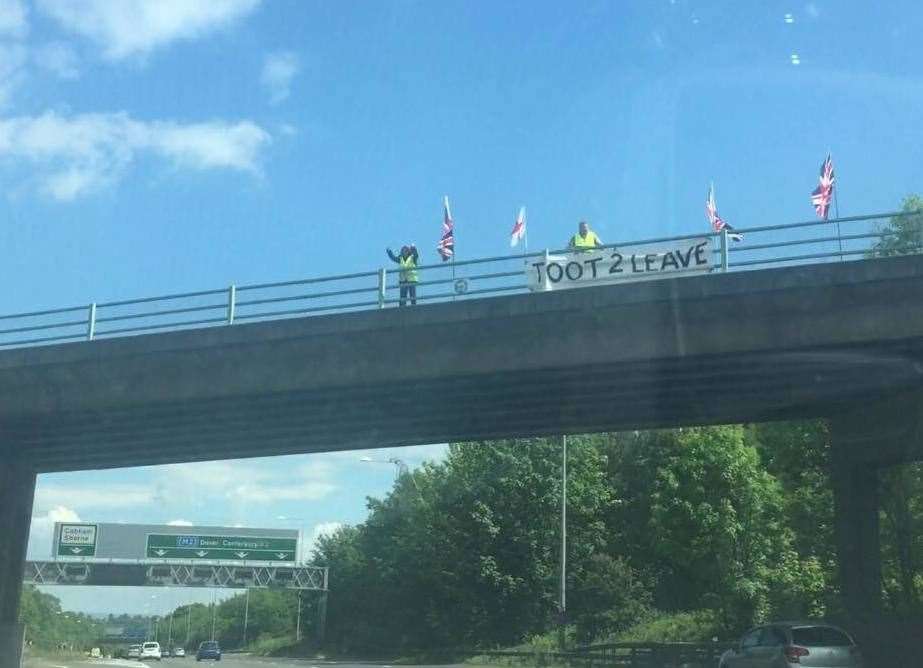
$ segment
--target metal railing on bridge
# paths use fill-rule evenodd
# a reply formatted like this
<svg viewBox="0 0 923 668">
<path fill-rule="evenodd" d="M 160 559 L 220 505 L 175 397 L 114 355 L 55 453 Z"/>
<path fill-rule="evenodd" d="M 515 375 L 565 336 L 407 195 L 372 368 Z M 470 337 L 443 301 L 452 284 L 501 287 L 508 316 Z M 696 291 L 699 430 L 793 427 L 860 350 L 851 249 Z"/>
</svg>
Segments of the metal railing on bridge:
<svg viewBox="0 0 923 668">
<path fill-rule="evenodd" d="M 388 308 L 399 305 L 399 267 L 280 282 L 229 286 L 216 289 L 111 301 L 0 316 L 0 348 L 6 348 L 108 338 L 161 331 L 190 329 L 313 315 Z M 602 249 L 627 249 L 694 239 L 711 239 L 710 272 L 740 271 L 767 267 L 846 261 L 874 257 L 883 241 L 900 239 L 898 234 L 886 225 L 889 220 L 922 212 L 896 212 L 843 218 L 827 221 L 812 221 L 737 229 L 745 236 L 742 242 L 733 241 L 727 231 L 606 244 Z M 418 266 L 417 303 L 426 304 L 525 292 L 529 290 L 525 263 L 562 251 L 534 252 Z M 923 241 L 917 241 L 888 252 L 913 253 L 923 250 Z"/>
</svg>

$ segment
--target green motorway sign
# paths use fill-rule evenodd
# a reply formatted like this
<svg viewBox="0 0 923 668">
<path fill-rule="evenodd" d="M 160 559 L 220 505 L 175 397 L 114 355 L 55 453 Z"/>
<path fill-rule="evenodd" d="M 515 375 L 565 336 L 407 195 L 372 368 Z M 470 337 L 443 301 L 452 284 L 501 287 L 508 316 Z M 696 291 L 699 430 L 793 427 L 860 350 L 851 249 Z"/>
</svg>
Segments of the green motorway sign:
<svg viewBox="0 0 923 668">
<path fill-rule="evenodd" d="M 96 555 L 97 532 L 98 528 L 96 524 L 78 524 L 64 523 L 59 526 L 59 532 L 57 538 L 57 545 L 56 556 L 77 557 L 91 557 Z"/>
<path fill-rule="evenodd" d="M 237 536 L 185 535 L 147 534 L 146 554 L 148 558 L 204 560 L 290 562 L 296 561 L 297 539 L 268 537 Z"/>
</svg>

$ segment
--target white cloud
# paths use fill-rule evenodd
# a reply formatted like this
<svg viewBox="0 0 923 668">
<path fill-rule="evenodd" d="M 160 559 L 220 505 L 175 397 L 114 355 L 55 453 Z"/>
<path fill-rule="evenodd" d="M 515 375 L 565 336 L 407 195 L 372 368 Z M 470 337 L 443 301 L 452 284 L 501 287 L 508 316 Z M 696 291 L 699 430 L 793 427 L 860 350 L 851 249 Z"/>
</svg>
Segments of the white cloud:
<svg viewBox="0 0 923 668">
<path fill-rule="evenodd" d="M 342 522 L 325 522 L 314 526 L 312 540 L 315 541 L 322 537 L 331 535 L 344 526 Z"/>
<path fill-rule="evenodd" d="M 816 4 L 810 1 L 805 7 L 805 11 L 810 17 L 815 19 L 820 16 L 820 11 Z"/>
<path fill-rule="evenodd" d="M 168 121 L 147 122 L 135 120 L 125 113 L 95 113 L 66 117 L 47 111 L 42 115 L 0 119 L 0 160 L 6 160 L 16 171 L 29 165 L 40 190 L 58 200 L 71 200 L 116 182 L 139 155 L 146 153 L 167 161 L 175 167 L 202 170 L 221 168 L 258 174 L 260 153 L 271 140 L 268 133 L 250 121 L 231 123 L 220 121 L 185 124 Z"/>
<path fill-rule="evenodd" d="M 304 562 L 310 559 L 315 549 L 320 538 L 331 535 L 345 525 L 343 523 L 333 521 L 318 524 L 314 526 L 310 537 L 304 537 L 301 547 L 300 561 Z"/>
<path fill-rule="evenodd" d="M 262 85 L 269 92 L 270 103 L 274 105 L 280 103 L 289 97 L 291 90 L 291 83 L 300 70 L 300 64 L 297 55 L 292 52 L 281 51 L 269 54 L 265 57 L 260 79 Z"/>
<path fill-rule="evenodd" d="M 50 510 L 47 514 L 48 519 L 52 522 L 80 522 L 80 518 L 75 511 L 64 506 L 57 506 Z"/>
<path fill-rule="evenodd" d="M 275 486 L 260 483 L 238 485 L 231 490 L 228 495 L 233 497 L 237 500 L 249 503 L 268 504 L 286 501 L 300 501 L 317 500 L 325 497 L 337 489 L 336 485 L 331 482 L 317 481 L 307 481 L 299 483 Z"/>
<path fill-rule="evenodd" d="M 186 498 L 194 502 L 214 502 L 215 498 L 221 498 L 224 503 L 240 508 L 290 501 L 314 501 L 324 498 L 339 488 L 334 481 L 334 469 L 326 463 L 319 461 L 296 465 L 300 457 L 291 457 L 283 467 L 277 462 L 221 461 L 184 465 L 171 465 L 166 467 L 159 484 L 158 499 Z"/>
<path fill-rule="evenodd" d="M 8 105 L 14 89 L 22 83 L 25 75 L 24 68 L 27 58 L 27 50 L 23 45 L 16 43 L 0 43 L 0 110 Z"/>
<path fill-rule="evenodd" d="M 108 484 L 96 486 L 75 486 L 55 484 L 51 485 L 39 485 L 36 490 L 34 506 L 41 512 L 46 511 L 50 512 L 64 502 L 84 513 L 88 509 L 132 508 L 149 504 L 155 501 L 153 490 L 144 486 L 128 484 Z"/>
<path fill-rule="evenodd" d="M 173 123 L 156 123 L 148 126 L 147 145 L 156 152 L 175 161 L 178 165 L 201 169 L 226 168 L 253 172 L 257 171 L 257 163 L 259 152 L 270 139 L 268 133 L 252 122 L 245 121 L 234 124 L 216 122 L 181 125 Z"/>
<path fill-rule="evenodd" d="M 78 58 L 73 48 L 63 42 L 51 42 L 35 49 L 33 56 L 35 63 L 40 67 L 56 75 L 60 78 L 70 80 L 79 78 Z"/>
<path fill-rule="evenodd" d="M 167 522 L 167 526 L 193 526 L 193 522 L 183 519 L 175 519 Z"/>
<path fill-rule="evenodd" d="M 444 460 L 448 452 L 448 443 L 413 446 L 406 446 L 352 451 L 346 450 L 314 455 L 317 457 L 342 462 L 352 462 L 364 466 L 369 466 L 365 463 L 359 464 L 361 459 L 367 457 L 377 462 L 386 462 L 392 458 L 401 460 L 411 467 L 416 467 L 425 462 L 431 462 L 438 463 Z"/>
<path fill-rule="evenodd" d="M 0 0 L 0 35 L 10 37 L 24 37 L 28 29 L 27 12 L 23 0 Z"/>
<path fill-rule="evenodd" d="M 80 518 L 76 511 L 63 505 L 56 505 L 51 508 L 43 515 L 33 517 L 31 521 L 28 554 L 30 559 L 46 559 L 51 558 L 54 522 L 81 522 Z"/>
<path fill-rule="evenodd" d="M 192 40 L 226 27 L 250 13 L 260 4 L 260 0 L 37 0 L 37 7 L 67 30 L 92 40 L 102 47 L 105 57 L 114 60 L 144 54 L 178 40 Z"/>
<path fill-rule="evenodd" d="M 28 51 L 24 40 L 28 32 L 27 10 L 23 0 L 0 0 L 0 110 L 9 106 L 14 91 L 21 86 L 26 77 L 26 65 L 28 57 Z"/>
</svg>

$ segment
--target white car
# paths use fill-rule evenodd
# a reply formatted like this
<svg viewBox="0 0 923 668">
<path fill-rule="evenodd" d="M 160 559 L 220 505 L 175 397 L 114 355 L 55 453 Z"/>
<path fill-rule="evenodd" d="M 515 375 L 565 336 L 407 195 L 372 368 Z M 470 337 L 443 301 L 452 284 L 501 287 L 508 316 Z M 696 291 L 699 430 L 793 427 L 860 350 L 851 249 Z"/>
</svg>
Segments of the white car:
<svg viewBox="0 0 923 668">
<path fill-rule="evenodd" d="M 140 658 L 142 646 L 140 645 L 131 645 L 128 650 L 127 654 L 128 658 Z"/>
<path fill-rule="evenodd" d="M 864 664 L 860 650 L 851 637 L 842 629 L 828 624 L 812 622 L 801 623 L 793 622 L 781 622 L 755 628 L 745 634 L 736 648 L 727 651 L 720 661 L 720 668 L 788 668 L 802 666 L 810 666 L 816 668 L 862 668 Z"/>
<path fill-rule="evenodd" d="M 178 647 L 174 649 L 173 656 L 177 658 L 185 658 L 185 649 L 181 647 Z"/>
<path fill-rule="evenodd" d="M 155 659 L 160 662 L 162 655 L 160 646 L 158 642 L 145 642 L 142 646 L 140 656 L 139 657 L 142 661 L 146 659 Z"/>
</svg>

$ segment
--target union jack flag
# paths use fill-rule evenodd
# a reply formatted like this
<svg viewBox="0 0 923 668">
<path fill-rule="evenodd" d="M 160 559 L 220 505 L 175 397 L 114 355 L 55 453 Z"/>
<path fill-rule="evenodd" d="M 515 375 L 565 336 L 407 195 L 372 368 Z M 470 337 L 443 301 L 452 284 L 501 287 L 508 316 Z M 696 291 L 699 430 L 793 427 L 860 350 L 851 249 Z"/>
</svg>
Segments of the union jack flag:
<svg viewBox="0 0 923 668">
<path fill-rule="evenodd" d="M 520 210 L 511 232 L 511 238 L 510 243 L 511 247 L 515 247 L 525 236 L 526 232 L 526 228 L 525 207 L 523 206 Z"/>
<path fill-rule="evenodd" d="M 715 232 L 720 232 L 724 229 L 728 229 L 728 237 L 733 240 L 738 242 L 743 240 L 743 234 L 736 232 L 732 226 L 722 219 L 718 213 L 715 199 L 713 183 L 709 185 L 707 193 L 705 207 L 706 217 Z"/>
<path fill-rule="evenodd" d="M 436 248 L 443 261 L 449 261 L 454 255 L 454 224 L 450 210 L 448 197 L 444 196 L 444 210 L 443 231 L 442 236 Z"/>
<path fill-rule="evenodd" d="M 819 178 L 819 185 L 812 193 L 811 200 L 818 217 L 824 220 L 827 220 L 835 182 L 835 178 L 831 155 L 829 153 L 821 166 Z"/>
</svg>

